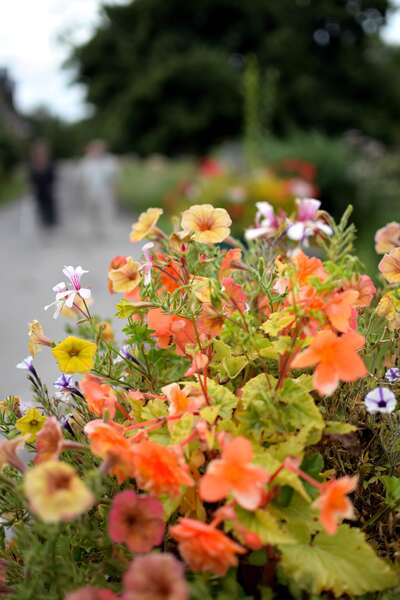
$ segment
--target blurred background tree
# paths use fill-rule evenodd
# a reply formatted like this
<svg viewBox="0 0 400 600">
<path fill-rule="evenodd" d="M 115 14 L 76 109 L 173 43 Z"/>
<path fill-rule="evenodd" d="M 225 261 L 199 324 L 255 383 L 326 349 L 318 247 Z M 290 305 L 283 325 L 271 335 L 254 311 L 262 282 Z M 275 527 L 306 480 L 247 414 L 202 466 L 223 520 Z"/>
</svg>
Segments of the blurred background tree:
<svg viewBox="0 0 400 600">
<path fill-rule="evenodd" d="M 222 140 L 237 137 L 242 129 L 243 99 L 243 66 L 248 55 L 254 55 L 258 61 L 262 87 L 270 72 L 275 75 L 273 115 L 268 107 L 268 92 L 262 98 L 270 129 L 279 136 L 291 134 L 296 129 L 313 129 L 332 134 L 339 134 L 351 128 L 390 144 L 400 141 L 400 50 L 385 44 L 379 36 L 390 7 L 390 0 L 278 0 L 190 0 L 135 0 L 126 5 L 105 6 L 103 21 L 88 42 L 76 48 L 71 59 L 77 70 L 77 79 L 86 86 L 88 99 L 96 111 L 96 122 L 117 151 L 180 153 L 203 153 Z"/>
</svg>

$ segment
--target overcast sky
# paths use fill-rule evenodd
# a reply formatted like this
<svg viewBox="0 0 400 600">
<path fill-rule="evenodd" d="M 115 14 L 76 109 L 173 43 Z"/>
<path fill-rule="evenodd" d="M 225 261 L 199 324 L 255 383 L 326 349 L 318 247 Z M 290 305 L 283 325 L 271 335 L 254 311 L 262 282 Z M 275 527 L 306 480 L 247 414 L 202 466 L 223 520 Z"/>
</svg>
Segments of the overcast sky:
<svg viewBox="0 0 400 600">
<path fill-rule="evenodd" d="M 16 102 L 21 111 L 29 111 L 40 105 L 46 104 L 55 113 L 71 120 L 81 117 L 85 114 L 84 91 L 79 85 L 70 85 L 72 74 L 61 69 L 61 65 L 68 55 L 68 45 L 60 41 L 60 35 L 79 42 L 87 39 L 97 22 L 102 0 L 8 0 L 2 7 L 0 23 L 0 66 L 6 66 L 10 71 L 17 84 Z M 390 20 L 384 35 L 388 41 L 400 44 L 400 9 Z M 127 0 L 108 0 L 108 3 L 122 3 Z M 400 0 L 396 0 L 396 4 L 400 7 Z"/>
</svg>

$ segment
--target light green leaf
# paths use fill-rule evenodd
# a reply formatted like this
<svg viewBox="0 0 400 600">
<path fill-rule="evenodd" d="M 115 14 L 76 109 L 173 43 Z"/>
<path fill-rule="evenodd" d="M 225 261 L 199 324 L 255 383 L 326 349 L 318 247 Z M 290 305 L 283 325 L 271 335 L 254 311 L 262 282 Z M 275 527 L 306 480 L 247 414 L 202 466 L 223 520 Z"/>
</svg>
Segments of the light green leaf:
<svg viewBox="0 0 400 600">
<path fill-rule="evenodd" d="M 166 402 L 157 398 L 149 400 L 142 410 L 141 417 L 142 420 L 148 420 L 150 419 L 168 415 L 168 410 Z"/>
<path fill-rule="evenodd" d="M 217 406 L 209 406 L 205 407 L 200 410 L 200 414 L 201 418 L 206 420 L 209 424 L 213 424 L 218 416 L 219 412 L 219 407 Z"/>
<path fill-rule="evenodd" d="M 351 528 L 347 525 L 342 525 L 334 536 L 329 535 L 321 531 L 308 543 L 278 545 L 282 555 L 280 567 L 286 576 L 294 581 L 301 589 L 313 594 L 319 594 L 324 591 L 330 591 L 337 597 L 347 594 L 352 597 L 357 595 L 384 590 L 393 587 L 398 583 L 398 579 L 389 565 L 377 556 L 371 546 L 366 542 L 364 534 L 356 528 Z"/>
<path fill-rule="evenodd" d="M 229 358 L 225 358 L 222 362 L 222 366 L 224 367 L 226 373 L 231 380 L 238 376 L 241 371 L 245 368 L 248 363 L 247 357 L 243 356 L 230 356 Z"/>
<path fill-rule="evenodd" d="M 268 510 L 257 510 L 253 512 L 250 512 L 240 507 L 236 507 L 236 513 L 241 524 L 249 531 L 258 535 L 261 540 L 264 544 L 269 544 L 273 545 L 295 543 L 297 542 Z"/>
<path fill-rule="evenodd" d="M 192 431 L 193 427 L 193 422 L 194 418 L 192 414 L 187 413 L 182 416 L 179 420 L 171 422 L 169 425 L 169 429 L 171 437 L 172 443 L 179 443 L 189 436 Z"/>
<path fill-rule="evenodd" d="M 274 480 L 276 485 L 281 486 L 288 486 L 292 488 L 307 501 L 311 500 L 303 485 L 301 480 L 297 475 L 290 471 L 283 469 Z M 263 467 L 269 474 L 273 474 L 278 469 L 281 464 L 281 461 L 277 459 L 267 450 L 263 450 L 257 451 L 256 449 L 254 456 L 254 463 L 255 463 Z"/>
<path fill-rule="evenodd" d="M 225 386 L 220 385 L 216 383 L 212 380 L 208 379 L 207 385 L 210 398 L 213 406 L 218 406 L 219 415 L 224 418 L 229 419 L 231 418 L 233 410 L 236 406 L 238 402 L 238 398 Z"/>
<path fill-rule="evenodd" d="M 287 309 L 278 312 L 272 313 L 268 318 L 268 320 L 261 325 L 262 330 L 266 333 L 272 336 L 277 336 L 281 330 L 288 326 L 294 322 L 295 318 L 292 312 Z"/>
<path fill-rule="evenodd" d="M 385 500 L 386 504 L 390 506 L 395 506 L 400 500 L 400 478 L 393 476 L 382 476 L 379 478 L 383 484 L 385 488 L 386 495 Z"/>
<path fill-rule="evenodd" d="M 123 298 L 117 304 L 115 308 L 116 308 L 115 316 L 121 319 L 125 319 L 134 314 L 137 310 L 133 304 L 127 300 Z"/>
<path fill-rule="evenodd" d="M 356 431 L 357 427 L 349 423 L 342 422 L 338 421 L 326 421 L 324 433 L 328 435 L 334 435 L 332 434 L 340 435 L 344 435 Z"/>
</svg>

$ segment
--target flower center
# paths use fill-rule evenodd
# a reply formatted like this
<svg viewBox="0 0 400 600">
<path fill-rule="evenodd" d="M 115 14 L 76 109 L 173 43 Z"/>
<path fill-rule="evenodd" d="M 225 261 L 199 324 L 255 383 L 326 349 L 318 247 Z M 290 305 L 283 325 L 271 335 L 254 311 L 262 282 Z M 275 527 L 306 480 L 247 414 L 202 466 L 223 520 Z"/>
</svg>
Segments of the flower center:
<svg viewBox="0 0 400 600">
<path fill-rule="evenodd" d="M 214 225 L 213 219 L 210 217 L 206 218 L 204 218 L 199 220 L 198 223 L 198 229 L 201 231 L 207 231 L 212 229 Z"/>
<path fill-rule="evenodd" d="M 48 483 L 48 487 L 49 493 L 55 493 L 55 492 L 68 489 L 70 487 L 71 479 L 71 475 L 64 473 L 58 473 L 56 474 L 52 474 L 49 478 Z"/>
</svg>

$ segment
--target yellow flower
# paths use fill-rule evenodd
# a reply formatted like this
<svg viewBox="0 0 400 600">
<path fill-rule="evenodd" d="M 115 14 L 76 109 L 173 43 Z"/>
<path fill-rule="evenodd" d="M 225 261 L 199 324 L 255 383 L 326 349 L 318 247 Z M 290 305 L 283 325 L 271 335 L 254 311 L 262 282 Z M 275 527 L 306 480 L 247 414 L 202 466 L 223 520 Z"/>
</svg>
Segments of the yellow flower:
<svg viewBox="0 0 400 600">
<path fill-rule="evenodd" d="M 183 212 L 181 224 L 184 231 L 195 233 L 193 237 L 196 241 L 207 244 L 213 244 L 221 242 L 230 235 L 230 226 L 232 222 L 228 213 L 225 209 L 215 208 L 209 204 L 195 205 Z"/>
<path fill-rule="evenodd" d="M 140 264 L 133 260 L 130 256 L 126 258 L 126 262 L 116 269 L 110 269 L 108 275 L 112 291 L 118 293 L 128 293 L 134 290 L 138 285 L 140 281 Z"/>
<path fill-rule="evenodd" d="M 378 267 L 384 278 L 390 283 L 400 283 L 400 247 L 394 249 L 384 256 L 380 262 Z"/>
<path fill-rule="evenodd" d="M 27 441 L 31 442 L 35 441 L 36 435 L 42 428 L 47 418 L 41 414 L 37 408 L 30 408 L 21 418 L 17 420 L 15 425 L 17 430 L 23 434 L 28 435 Z"/>
<path fill-rule="evenodd" d="M 29 335 L 28 350 L 30 355 L 35 356 L 42 348 L 42 346 L 51 346 L 51 340 L 44 335 L 44 331 L 42 326 L 38 320 L 34 320 L 29 323 L 28 328 L 28 337 Z"/>
<path fill-rule="evenodd" d="M 78 476 L 72 466 L 61 461 L 51 460 L 33 467 L 27 471 L 24 480 L 24 492 L 29 502 L 31 511 L 46 523 L 53 523 L 70 521 L 91 508 L 94 502 L 94 496 Z"/>
<path fill-rule="evenodd" d="M 73 336 L 69 336 L 53 348 L 52 352 L 57 362 L 60 371 L 64 373 L 82 373 L 90 371 L 93 366 L 97 347 L 95 343 L 90 341 L 78 338 Z"/>
<path fill-rule="evenodd" d="M 149 208 L 147 211 L 141 214 L 137 222 L 132 225 L 132 230 L 130 236 L 130 241 L 134 242 L 142 240 L 147 237 L 153 233 L 156 225 L 159 218 L 162 214 L 164 210 L 157 208 Z"/>
<path fill-rule="evenodd" d="M 392 330 L 400 329 L 400 299 L 396 297 L 396 292 L 387 292 L 381 299 L 376 309 L 376 313 L 380 316 L 384 317 L 388 322 L 388 327 Z"/>
</svg>

